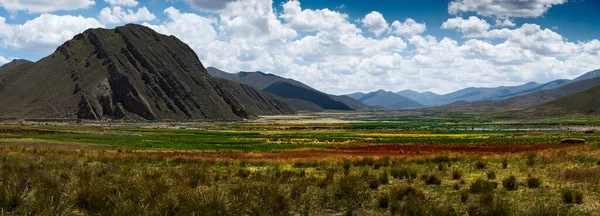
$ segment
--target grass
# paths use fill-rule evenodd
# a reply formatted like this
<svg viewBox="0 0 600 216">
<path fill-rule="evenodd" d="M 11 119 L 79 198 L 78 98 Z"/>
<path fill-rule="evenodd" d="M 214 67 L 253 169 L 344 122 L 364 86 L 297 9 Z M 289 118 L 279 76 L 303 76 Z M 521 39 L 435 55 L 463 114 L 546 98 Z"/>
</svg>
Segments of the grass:
<svg viewBox="0 0 600 216">
<path fill-rule="evenodd" d="M 113 126 L 57 125 L 38 125 L 32 126 L 10 125 L 0 126 L 0 210 L 11 215 L 292 215 L 538 215 L 594 215 L 600 205 L 600 192 L 596 186 L 600 181 L 598 141 L 600 134 L 558 130 L 544 130 L 518 131 L 513 128 L 540 128 L 538 124 L 528 125 L 522 122 L 498 123 L 485 119 L 474 121 L 470 114 L 435 119 L 411 118 L 400 120 L 391 116 L 385 122 L 380 119 L 372 121 L 363 119 L 355 122 L 306 124 L 286 123 L 193 123 L 162 128 L 150 128 L 146 125 L 126 124 Z M 435 144 L 453 146 L 502 144 L 509 151 L 475 151 L 453 152 L 447 150 L 431 151 L 421 149 L 414 152 L 385 152 L 353 151 L 339 147 L 357 147 L 385 145 L 428 145 Z M 559 144 L 565 138 L 583 138 L 589 143 L 561 148 L 543 148 L 523 152 L 509 150 L 524 145 Z M 469 128 L 494 128 L 494 130 L 465 130 Z"/>
</svg>

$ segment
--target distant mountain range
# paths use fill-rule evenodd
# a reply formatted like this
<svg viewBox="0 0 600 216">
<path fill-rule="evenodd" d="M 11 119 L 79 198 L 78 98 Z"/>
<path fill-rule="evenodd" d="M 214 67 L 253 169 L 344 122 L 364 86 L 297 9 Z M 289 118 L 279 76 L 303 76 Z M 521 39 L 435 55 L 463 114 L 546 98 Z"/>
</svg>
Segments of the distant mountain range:
<svg viewBox="0 0 600 216">
<path fill-rule="evenodd" d="M 380 91 L 371 92 L 366 94 L 364 93 L 358 93 L 346 95 L 368 105 L 394 109 L 399 109 L 418 108 L 424 105 L 414 100 L 409 98 L 389 91 L 379 90 Z"/>
<path fill-rule="evenodd" d="M 338 96 L 326 94 L 295 80 L 281 77 L 276 75 L 259 72 L 249 72 L 229 73 L 213 67 L 210 67 L 206 70 L 214 77 L 221 78 L 233 81 L 237 83 L 248 85 L 284 98 L 301 100 L 310 102 L 318 106 L 323 109 L 338 110 L 358 110 L 368 109 L 372 108 L 347 96 Z"/>
<path fill-rule="evenodd" d="M 440 95 L 430 92 L 421 93 L 410 90 L 406 90 L 395 93 L 404 97 L 404 98 L 395 97 L 387 92 L 385 99 L 380 99 L 367 101 L 365 95 L 382 94 L 386 91 L 381 90 L 365 94 L 360 92 L 346 95 L 373 106 L 379 106 L 390 107 L 391 104 L 409 104 L 414 107 L 414 103 L 407 102 L 406 98 L 418 103 L 425 107 L 440 106 L 447 105 L 447 107 L 466 106 L 507 107 L 524 107 L 537 105 L 549 101 L 549 99 L 556 99 L 578 91 L 593 87 L 597 85 L 592 82 L 587 82 L 578 86 L 576 85 L 568 90 L 563 90 L 545 91 L 554 89 L 577 82 L 600 77 L 600 70 L 596 70 L 585 74 L 572 80 L 561 79 L 542 84 L 532 82 L 517 86 L 504 86 L 492 88 L 478 88 L 472 87 L 459 90 L 448 94 Z M 392 108 L 409 108 L 411 107 L 395 106 Z M 543 91 L 543 93 L 535 94 Z"/>
</svg>

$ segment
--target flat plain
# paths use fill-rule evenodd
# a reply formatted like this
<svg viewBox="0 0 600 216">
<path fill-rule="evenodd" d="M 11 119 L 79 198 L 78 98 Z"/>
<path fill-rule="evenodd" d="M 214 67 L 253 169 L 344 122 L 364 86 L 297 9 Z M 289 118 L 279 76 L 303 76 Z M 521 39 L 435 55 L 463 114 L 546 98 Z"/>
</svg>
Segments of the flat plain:
<svg viewBox="0 0 600 216">
<path fill-rule="evenodd" d="M 114 122 L 46 122 L 4 121 L 0 127 L 0 209 L 10 214 L 27 215 L 312 215 L 597 215 L 600 208 L 600 133 L 596 132 L 599 117 L 548 117 L 532 119 L 507 119 L 476 113 L 446 114 L 383 111 L 379 112 L 330 112 L 280 116 L 265 116 L 254 120 L 223 122 L 152 122 L 136 123 Z"/>
</svg>

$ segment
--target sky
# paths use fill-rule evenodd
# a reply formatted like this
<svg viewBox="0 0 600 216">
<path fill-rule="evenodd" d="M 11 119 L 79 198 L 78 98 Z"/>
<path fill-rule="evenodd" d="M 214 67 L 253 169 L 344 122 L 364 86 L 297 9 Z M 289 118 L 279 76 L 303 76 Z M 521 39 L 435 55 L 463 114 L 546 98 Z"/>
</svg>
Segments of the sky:
<svg viewBox="0 0 600 216">
<path fill-rule="evenodd" d="M 203 64 L 231 72 L 246 71 L 261 71 L 295 79 L 327 93 L 342 94 L 373 91 L 383 89 L 394 92 L 409 89 L 421 92 L 447 93 L 467 87 L 489 87 L 518 85 L 533 81 L 542 83 L 557 79 L 572 78 L 600 67 L 600 0 L 369 0 L 149 0 L 0 0 L 0 65 L 16 58 L 36 61 L 52 53 L 58 46 L 89 28 L 112 28 L 129 23 L 145 25 L 161 33 L 178 37 L 194 50 Z"/>
</svg>

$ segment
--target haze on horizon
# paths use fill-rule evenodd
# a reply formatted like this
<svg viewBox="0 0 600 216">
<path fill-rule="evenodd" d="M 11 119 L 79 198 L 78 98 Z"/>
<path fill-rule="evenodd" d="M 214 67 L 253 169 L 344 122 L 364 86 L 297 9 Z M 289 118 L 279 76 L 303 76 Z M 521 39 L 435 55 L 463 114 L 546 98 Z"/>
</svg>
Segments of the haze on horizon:
<svg viewBox="0 0 600 216">
<path fill-rule="evenodd" d="M 363 1 L 269 0 L 192 0 L 176 1 L 160 0 L 147 2 L 132 0 L 64 0 L 50 1 L 0 0 L 0 65 L 17 58 L 35 61 L 51 53 L 61 44 L 88 28 L 111 28 L 128 23 L 144 24 L 163 34 L 175 35 L 193 48 L 204 65 L 216 67 L 229 72 L 246 71 L 261 71 L 295 79 L 327 93 L 342 94 L 360 91 L 367 92 L 381 89 L 396 91 L 407 89 L 445 93 L 471 86 L 488 87 L 518 85 L 533 81 L 541 83 L 556 79 L 576 77 L 586 72 L 600 68 L 600 24 L 596 23 L 600 2 L 588 0 L 578 1 L 556 0 L 454 0 L 450 1 L 436 0 L 416 3 L 410 0 L 396 1 L 372 1 L 367 4 Z"/>
</svg>

